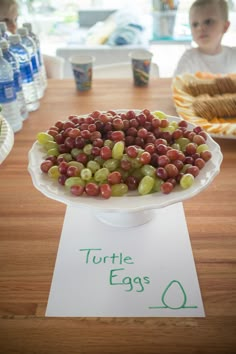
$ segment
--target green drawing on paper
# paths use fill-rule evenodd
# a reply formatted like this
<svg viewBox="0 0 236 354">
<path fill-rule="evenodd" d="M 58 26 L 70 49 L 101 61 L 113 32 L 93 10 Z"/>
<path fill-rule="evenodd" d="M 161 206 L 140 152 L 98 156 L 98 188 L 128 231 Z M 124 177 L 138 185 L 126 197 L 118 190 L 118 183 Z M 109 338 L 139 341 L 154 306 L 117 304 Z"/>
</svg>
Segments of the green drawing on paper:
<svg viewBox="0 0 236 354">
<path fill-rule="evenodd" d="M 169 308 L 167 309 L 175 310 L 191 308 L 197 308 L 199 307 L 194 305 L 192 306 L 186 306 L 187 298 L 187 296 L 183 287 L 179 281 L 175 280 L 172 280 L 165 289 L 162 295 L 161 299 L 163 306 L 149 306 L 149 309 L 164 309 Z M 178 306 L 174 306 L 176 307 L 167 304 L 167 302 L 166 298 L 169 290 L 173 285 L 178 285 L 181 293 L 183 297 L 183 302 Z"/>
<path fill-rule="evenodd" d="M 103 265 L 120 265 L 129 266 L 135 263 L 132 257 L 128 255 L 123 254 L 123 252 L 113 252 L 109 255 L 103 255 L 103 248 L 82 248 L 78 250 L 84 254 L 84 260 L 85 264 L 88 264 L 96 266 Z M 109 274 L 109 286 L 122 286 L 124 291 L 128 292 L 135 291 L 139 293 L 145 291 L 145 286 L 150 284 L 150 278 L 147 276 L 137 275 L 133 277 L 128 275 L 125 267 L 120 268 L 114 268 L 110 269 Z"/>
<path fill-rule="evenodd" d="M 125 265 L 134 264 L 132 257 L 128 256 L 124 256 L 122 252 L 117 253 L 113 252 L 111 255 L 107 256 L 108 255 L 103 256 L 99 256 L 100 252 L 102 252 L 102 248 L 82 248 L 84 249 L 79 249 L 80 252 L 85 252 L 85 263 L 88 264 L 95 264 L 93 265 L 102 264 L 118 264 L 120 265 L 127 264 Z"/>
<path fill-rule="evenodd" d="M 122 287 L 125 292 L 135 292 L 140 293 L 145 292 L 146 286 L 150 286 L 152 282 L 149 276 L 140 274 L 130 275 L 127 270 L 135 264 L 135 260 L 129 255 L 127 255 L 122 252 L 112 252 L 108 255 L 103 253 L 103 248 L 80 248 L 79 251 L 83 256 L 84 263 L 92 265 L 99 268 L 101 265 L 112 266 L 108 271 L 108 284 L 113 287 L 116 286 Z M 198 306 L 187 306 L 187 295 L 181 283 L 176 280 L 172 280 L 166 287 L 161 297 L 162 306 L 149 306 L 148 309 L 168 309 L 175 310 L 193 308 L 198 308 Z M 173 306 L 171 303 L 171 299 L 177 300 L 181 304 Z M 114 268 L 113 266 L 122 266 L 124 267 Z"/>
</svg>

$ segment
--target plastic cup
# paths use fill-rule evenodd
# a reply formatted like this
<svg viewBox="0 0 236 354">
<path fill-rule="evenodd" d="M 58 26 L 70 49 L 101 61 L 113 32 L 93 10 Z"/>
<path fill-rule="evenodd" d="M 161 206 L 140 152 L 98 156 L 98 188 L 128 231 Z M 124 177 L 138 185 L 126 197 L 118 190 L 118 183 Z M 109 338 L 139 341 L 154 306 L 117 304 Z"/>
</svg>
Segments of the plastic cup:
<svg viewBox="0 0 236 354">
<path fill-rule="evenodd" d="M 147 86 L 149 82 L 150 72 L 151 63 L 153 54 L 150 52 L 146 50 L 134 50 L 136 51 L 132 51 L 129 55 L 131 59 L 132 70 L 133 74 L 134 84 L 136 86 Z"/>
<path fill-rule="evenodd" d="M 87 55 L 75 55 L 71 57 L 70 56 L 69 60 L 71 64 L 74 77 L 76 85 L 76 89 L 79 91 L 86 91 L 91 89 L 92 85 L 92 77 L 93 63 L 95 59 L 93 56 Z"/>
</svg>

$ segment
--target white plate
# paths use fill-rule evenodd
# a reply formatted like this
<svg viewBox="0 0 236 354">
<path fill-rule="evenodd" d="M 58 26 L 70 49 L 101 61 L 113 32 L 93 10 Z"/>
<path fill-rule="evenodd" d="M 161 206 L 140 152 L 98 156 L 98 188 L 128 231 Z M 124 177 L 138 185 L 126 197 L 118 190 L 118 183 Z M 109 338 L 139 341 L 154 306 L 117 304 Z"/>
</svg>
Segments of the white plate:
<svg viewBox="0 0 236 354">
<path fill-rule="evenodd" d="M 44 158 L 45 153 L 42 147 L 39 143 L 35 142 L 29 152 L 29 161 L 28 170 L 32 178 L 33 184 L 41 193 L 50 198 L 74 207 L 87 207 L 92 208 L 96 211 L 113 213 L 129 213 L 162 208 L 175 203 L 183 201 L 196 195 L 206 188 L 213 180 L 220 170 L 220 166 L 222 161 L 222 154 L 219 145 L 208 135 L 207 143 L 212 153 L 212 158 L 206 164 L 204 168 L 196 178 L 193 186 L 186 190 L 182 190 L 180 186 L 175 187 L 171 193 L 166 195 L 160 192 L 143 196 L 138 195 L 137 192 L 130 192 L 126 195 L 122 197 L 112 197 L 108 199 L 103 199 L 99 197 L 92 197 L 82 196 L 78 197 L 74 196 L 56 181 L 48 177 L 45 173 L 41 172 L 40 165 Z M 169 120 L 179 121 L 180 118 L 167 116 Z M 189 123 L 189 128 L 193 129 L 194 125 Z M 125 110 L 119 110 L 120 112 Z"/>
<path fill-rule="evenodd" d="M 12 129 L 7 121 L 3 118 L 0 135 L 0 164 L 2 163 L 10 152 L 14 144 L 14 134 Z"/>
</svg>

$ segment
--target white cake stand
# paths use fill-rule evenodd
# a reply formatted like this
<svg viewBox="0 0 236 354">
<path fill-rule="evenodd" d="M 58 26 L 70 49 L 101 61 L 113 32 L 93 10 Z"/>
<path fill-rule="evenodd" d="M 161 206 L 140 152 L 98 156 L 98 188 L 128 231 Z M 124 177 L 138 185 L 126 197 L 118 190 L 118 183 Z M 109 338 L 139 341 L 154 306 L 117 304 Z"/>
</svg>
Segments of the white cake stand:
<svg viewBox="0 0 236 354">
<path fill-rule="evenodd" d="M 175 203 L 181 202 L 196 195 L 209 186 L 219 172 L 222 159 L 222 154 L 219 145 L 208 135 L 207 143 L 212 154 L 212 158 L 206 164 L 195 179 L 194 184 L 188 189 L 184 190 L 179 186 L 175 187 L 173 191 L 169 194 L 155 193 L 142 196 L 138 195 L 137 192 L 129 192 L 126 196 L 120 197 L 112 197 L 106 200 L 99 197 L 91 197 L 85 196 L 75 197 L 56 181 L 51 179 L 45 174 L 41 172 L 40 165 L 44 158 L 45 153 L 42 147 L 39 143 L 35 142 L 29 152 L 29 161 L 28 170 L 32 178 L 35 188 L 49 198 L 56 200 L 70 206 L 79 208 L 84 207 L 90 208 L 97 218 L 103 222 L 110 225 L 120 227 L 132 227 L 144 224 L 151 220 L 156 214 L 155 209 L 159 209 Z M 179 121 L 180 119 L 176 117 L 168 117 L 168 120 L 174 120 Z M 189 128 L 193 129 L 194 125 L 189 123 Z"/>
<path fill-rule="evenodd" d="M 2 126 L 1 124 L 0 143 L 0 164 L 4 161 L 10 152 L 14 144 L 14 134 L 12 129 L 8 122 L 3 117 Z"/>
</svg>

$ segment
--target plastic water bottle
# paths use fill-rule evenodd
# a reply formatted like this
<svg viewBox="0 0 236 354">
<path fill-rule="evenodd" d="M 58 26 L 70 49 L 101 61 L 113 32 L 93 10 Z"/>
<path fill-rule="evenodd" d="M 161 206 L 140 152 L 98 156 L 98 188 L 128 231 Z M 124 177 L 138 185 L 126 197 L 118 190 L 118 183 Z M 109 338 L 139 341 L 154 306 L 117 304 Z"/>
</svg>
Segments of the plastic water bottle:
<svg viewBox="0 0 236 354">
<path fill-rule="evenodd" d="M 14 54 L 9 51 L 9 44 L 5 39 L 1 39 L 3 40 L 0 40 L 0 47 L 2 50 L 3 54 L 3 58 L 8 61 L 11 65 L 13 70 L 13 75 L 15 88 L 17 99 L 19 106 L 22 119 L 25 120 L 28 116 L 28 111 L 25 100 L 22 87 L 22 82 L 19 64 Z"/>
<path fill-rule="evenodd" d="M 0 47 L 0 104 L 2 107 L 2 115 L 8 122 L 12 128 L 13 131 L 16 132 L 22 129 L 22 119 L 20 113 L 19 106 L 16 98 L 16 94 L 14 84 L 13 75 L 13 71 L 10 63 L 6 60 L 3 57 L 2 49 Z"/>
<path fill-rule="evenodd" d="M 42 99 L 44 91 L 42 79 L 41 75 L 40 75 L 38 58 L 37 53 L 36 45 L 32 38 L 29 37 L 27 28 L 22 27 L 17 30 L 18 33 L 21 37 L 22 44 L 26 47 L 30 55 L 33 73 L 34 81 L 35 82 L 37 91 L 38 99 Z"/>
<path fill-rule="evenodd" d="M 5 22 L 0 22 L 0 31 L 2 38 L 6 38 L 4 39 L 8 40 L 7 27 Z"/>
<path fill-rule="evenodd" d="M 20 70 L 22 79 L 22 86 L 24 95 L 26 102 L 27 108 L 29 112 L 37 110 L 39 108 L 40 104 L 38 97 L 33 75 L 32 66 L 29 53 L 28 52 L 24 45 L 22 45 L 20 36 L 17 34 L 9 36 L 9 41 L 10 45 L 9 47 L 10 51 L 14 54 L 18 60 L 20 66 Z"/>
<path fill-rule="evenodd" d="M 23 27 L 26 28 L 27 28 L 29 36 L 33 39 L 36 45 L 37 51 L 38 60 L 39 64 L 39 67 L 43 83 L 43 86 L 44 90 L 46 89 L 47 85 L 47 78 L 46 71 L 44 63 L 43 54 L 42 56 L 40 45 L 40 41 L 38 37 L 32 30 L 32 24 L 28 22 L 27 23 L 23 23 Z"/>
</svg>

